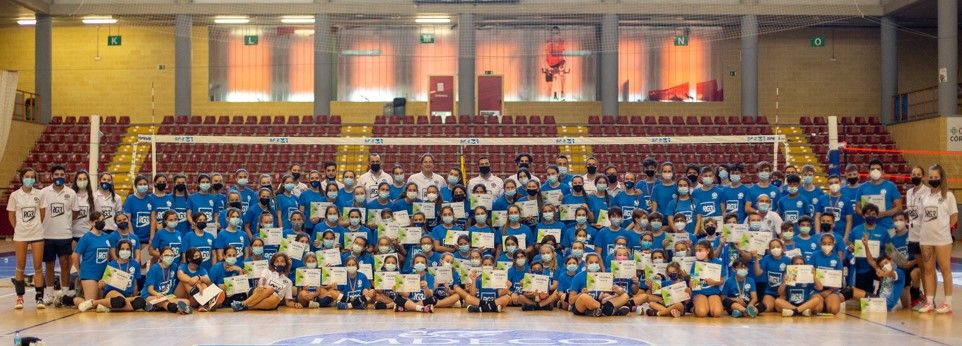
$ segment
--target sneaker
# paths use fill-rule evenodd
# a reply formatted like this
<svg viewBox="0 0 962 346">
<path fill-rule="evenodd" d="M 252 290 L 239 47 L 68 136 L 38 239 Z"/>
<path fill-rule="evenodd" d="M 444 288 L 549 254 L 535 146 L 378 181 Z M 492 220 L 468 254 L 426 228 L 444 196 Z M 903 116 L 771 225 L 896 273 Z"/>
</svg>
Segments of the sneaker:
<svg viewBox="0 0 962 346">
<path fill-rule="evenodd" d="M 746 313 L 747 312 L 749 317 L 754 318 L 758 316 L 758 311 L 756 307 L 752 306 L 748 306 L 746 309 Z"/>
<path fill-rule="evenodd" d="M 677 309 L 671 309 L 671 314 L 674 318 L 678 318 L 682 316 L 683 315 L 682 311 L 681 311 Z"/>
<path fill-rule="evenodd" d="M 545 311 L 552 311 L 554 307 L 550 304 L 548 305 L 547 305 L 540 307 L 540 310 Z"/>
<path fill-rule="evenodd" d="M 344 310 L 348 309 L 349 306 L 348 303 L 344 302 L 338 302 L 336 307 L 337 307 L 338 310 Z"/>
<path fill-rule="evenodd" d="M 480 307 L 475 305 L 468 305 L 467 307 L 467 311 L 470 313 L 480 313 L 481 311 Z"/>
<path fill-rule="evenodd" d="M 926 302 L 917 310 L 917 312 L 922 313 L 928 313 L 933 311 L 934 309 L 933 305 Z"/>
<path fill-rule="evenodd" d="M 952 312 L 952 307 L 947 304 L 943 303 L 936 308 L 935 311 L 938 314 L 951 314 Z"/>
<path fill-rule="evenodd" d="M 812 315 L 812 311 L 809 309 L 807 309 L 803 311 L 802 310 L 801 314 L 806 317 L 811 317 Z"/>
<path fill-rule="evenodd" d="M 462 308 L 462 301 L 458 300 L 460 301 L 457 301 L 453 306 L 452 304 L 452 308 Z"/>
<path fill-rule="evenodd" d="M 614 312 L 614 316 L 625 316 L 629 314 L 630 312 L 630 308 L 626 306 L 621 306 Z"/>
<path fill-rule="evenodd" d="M 917 300 L 913 300 L 912 303 L 912 311 L 918 311 L 923 307 L 926 302 L 925 300 L 921 299 Z"/>
<path fill-rule="evenodd" d="M 794 316 L 795 312 L 793 309 L 782 309 L 782 316 L 785 317 L 790 317 Z"/>
<path fill-rule="evenodd" d="M 424 305 L 421 311 L 424 313 L 433 313 L 433 309 L 434 309 L 433 305 Z"/>
<path fill-rule="evenodd" d="M 66 290 L 57 290 L 54 292 L 53 299 L 53 303 L 54 307 L 58 307 L 58 308 L 62 306 L 62 298 L 64 295 L 64 291 Z M 49 303 L 46 305 L 50 305 Z"/>
<path fill-rule="evenodd" d="M 522 311 L 532 311 L 537 310 L 537 306 L 528 304 L 524 304 L 526 305 L 522 305 Z"/>
<path fill-rule="evenodd" d="M 600 317 L 604 315 L 601 309 L 595 309 L 593 310 L 589 310 L 585 312 L 586 317 L 587 316 L 596 317 Z"/>
<path fill-rule="evenodd" d="M 650 307 L 648 303 L 644 303 L 644 304 L 638 306 L 637 305 L 635 310 L 638 315 L 646 315 L 648 310 L 650 309 Z"/>
<path fill-rule="evenodd" d="M 155 305 L 149 302 L 146 302 L 144 306 L 144 311 L 147 312 L 151 312 L 155 310 Z"/>
<path fill-rule="evenodd" d="M 394 312 L 404 312 L 405 310 L 404 306 L 396 305 L 394 310 L 396 311 Z"/>
<path fill-rule="evenodd" d="M 733 310 L 731 313 L 731 317 L 735 318 L 739 318 L 742 317 L 742 312 L 738 310 Z"/>
<path fill-rule="evenodd" d="M 43 297 L 42 301 L 44 305 L 53 305 L 55 297 L 54 296 L 54 290 L 46 290 L 43 296 Z M 55 291 L 58 292 L 60 291 Z"/>
<path fill-rule="evenodd" d="M 81 312 L 85 312 L 92 308 L 93 308 L 93 300 L 86 300 L 84 301 L 78 305 L 78 310 Z"/>
<path fill-rule="evenodd" d="M 36 302 L 36 307 L 38 310 L 42 310 L 46 308 L 46 304 L 45 304 L 43 299 L 37 299 Z"/>
<path fill-rule="evenodd" d="M 319 303 L 315 301 L 310 301 L 308 305 L 308 308 L 312 308 L 313 309 L 321 307 Z"/>
<path fill-rule="evenodd" d="M 645 313 L 647 316 L 652 317 L 656 317 L 658 312 L 653 309 L 647 309 Z"/>
<path fill-rule="evenodd" d="M 99 303 L 96 308 L 96 311 L 99 313 L 106 313 L 111 311 L 111 309 L 103 305 L 99 305 Z"/>
<path fill-rule="evenodd" d="M 23 309 L 24 303 L 24 301 L 22 297 L 18 297 L 16 300 L 15 307 L 16 310 L 20 310 Z"/>
<path fill-rule="evenodd" d="M 192 314 L 193 310 L 186 302 L 182 301 L 178 301 L 176 305 L 179 313 L 184 314 Z"/>
<path fill-rule="evenodd" d="M 232 310 L 233 308 L 234 312 L 246 310 L 247 308 L 242 301 L 235 301 L 231 303 Z"/>
</svg>

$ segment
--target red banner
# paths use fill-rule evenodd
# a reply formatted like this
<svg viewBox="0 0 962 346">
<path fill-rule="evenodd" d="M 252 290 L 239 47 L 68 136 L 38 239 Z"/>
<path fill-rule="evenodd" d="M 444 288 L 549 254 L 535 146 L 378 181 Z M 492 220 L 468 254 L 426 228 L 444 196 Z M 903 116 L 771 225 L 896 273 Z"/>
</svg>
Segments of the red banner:
<svg viewBox="0 0 962 346">
<path fill-rule="evenodd" d="M 455 94 L 454 93 L 454 76 L 429 76 L 429 114 L 433 116 L 448 116 L 453 115 Z"/>
</svg>

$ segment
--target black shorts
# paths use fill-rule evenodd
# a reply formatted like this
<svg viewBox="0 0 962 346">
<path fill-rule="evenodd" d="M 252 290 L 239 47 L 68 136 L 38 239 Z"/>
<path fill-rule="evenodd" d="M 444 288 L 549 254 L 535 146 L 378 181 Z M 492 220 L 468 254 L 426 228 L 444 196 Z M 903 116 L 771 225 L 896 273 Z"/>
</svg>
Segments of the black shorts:
<svg viewBox="0 0 962 346">
<path fill-rule="evenodd" d="M 44 241 L 43 262 L 53 262 L 60 257 L 69 256 L 72 254 L 72 239 L 45 239 Z"/>
<path fill-rule="evenodd" d="M 918 242 L 908 242 L 907 246 L 909 255 L 913 257 L 917 257 L 921 256 L 921 250 L 920 243 Z"/>
<path fill-rule="evenodd" d="M 855 273 L 855 287 L 862 290 L 866 292 L 867 295 L 873 295 L 875 290 L 874 283 L 876 279 L 875 271 L 868 271 L 864 273 Z"/>
</svg>

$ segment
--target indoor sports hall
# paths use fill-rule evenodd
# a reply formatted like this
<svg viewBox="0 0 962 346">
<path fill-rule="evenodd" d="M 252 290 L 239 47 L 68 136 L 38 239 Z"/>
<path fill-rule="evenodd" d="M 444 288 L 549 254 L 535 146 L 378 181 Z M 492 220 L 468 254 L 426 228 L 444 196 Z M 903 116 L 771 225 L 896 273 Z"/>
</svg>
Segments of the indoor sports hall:
<svg viewBox="0 0 962 346">
<path fill-rule="evenodd" d="M 8 213 L 0 222 L 0 342 L 17 345 L 502 345 L 962 345 L 962 322 L 953 312 L 962 277 L 958 198 L 962 198 L 962 86 L 959 79 L 959 2 L 949 0 L 0 0 L 0 204 Z"/>
</svg>

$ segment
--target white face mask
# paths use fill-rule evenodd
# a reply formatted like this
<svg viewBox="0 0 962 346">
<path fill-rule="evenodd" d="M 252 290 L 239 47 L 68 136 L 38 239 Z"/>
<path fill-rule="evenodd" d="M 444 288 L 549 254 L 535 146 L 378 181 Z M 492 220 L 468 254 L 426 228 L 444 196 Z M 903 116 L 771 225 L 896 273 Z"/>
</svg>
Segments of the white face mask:
<svg viewBox="0 0 962 346">
<path fill-rule="evenodd" d="M 675 230 L 680 231 L 686 230 L 685 229 L 687 224 L 684 222 L 675 222 L 674 224 Z"/>
<path fill-rule="evenodd" d="M 830 255 L 834 249 L 834 246 L 832 245 L 822 245 L 821 248 L 824 254 L 826 255 Z"/>
<path fill-rule="evenodd" d="M 876 170 L 878 169 L 870 171 L 869 176 L 872 180 L 878 180 L 881 178 L 882 174 L 881 170 Z"/>
<path fill-rule="evenodd" d="M 830 184 L 829 188 L 832 193 L 836 193 L 840 191 L 840 184 Z"/>
</svg>

